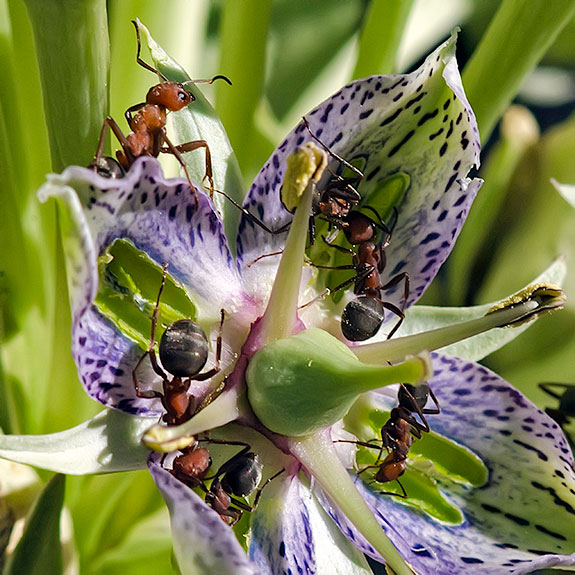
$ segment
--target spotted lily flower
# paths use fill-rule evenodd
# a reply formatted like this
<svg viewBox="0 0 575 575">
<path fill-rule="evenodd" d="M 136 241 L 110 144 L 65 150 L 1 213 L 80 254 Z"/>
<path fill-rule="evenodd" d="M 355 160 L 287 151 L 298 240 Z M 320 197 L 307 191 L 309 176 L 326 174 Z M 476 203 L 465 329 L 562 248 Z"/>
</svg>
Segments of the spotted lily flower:
<svg viewBox="0 0 575 575">
<path fill-rule="evenodd" d="M 165 179 L 155 158 L 138 159 L 124 179 L 106 179 L 84 168 L 72 167 L 49 180 L 40 193 L 41 199 L 55 197 L 61 206 L 73 312 L 73 353 L 85 390 L 108 409 L 80 427 L 47 437 L 1 437 L 1 456 L 68 473 L 97 473 L 149 467 L 170 509 L 176 558 L 182 573 L 371 573 L 364 555 L 386 564 L 394 573 L 526 573 L 545 566 L 574 565 L 573 457 L 558 426 L 506 382 L 474 361 L 512 337 L 507 331 L 488 338 L 478 335 L 467 348 L 457 342 L 490 329 L 519 322 L 561 302 L 560 291 L 541 282 L 494 310 L 489 305 L 455 312 L 448 319 L 431 311 L 409 310 L 401 334 L 385 341 L 395 316 L 389 317 L 376 337 L 351 348 L 342 343 L 339 318 L 350 289 L 316 301 L 332 277 L 303 263 L 314 185 L 308 185 L 293 216 L 283 207 L 280 190 L 289 156 L 313 137 L 301 122 L 277 149 L 255 179 L 243 207 L 275 231 L 289 224 L 289 232 L 270 235 L 245 215 L 240 223 L 234 259 L 218 210 L 202 189 L 196 189 L 197 206 L 186 179 Z M 420 69 L 409 75 L 372 77 L 349 84 L 306 116 L 312 133 L 342 158 L 360 162 L 365 177 L 357 187 L 367 205 L 375 205 L 383 220 L 397 214 L 381 284 L 404 272 L 411 278 L 406 310 L 419 298 L 449 254 L 481 182 L 467 177 L 480 155 L 475 120 L 460 83 L 452 38 L 430 55 Z M 238 524 L 239 538 L 212 506 L 171 472 L 175 454 L 153 453 L 140 442 L 165 453 L 204 433 L 211 439 L 247 442 L 264 464 L 264 478 L 279 474 L 263 489 L 259 506 Z M 190 390 L 201 409 L 181 426 L 167 426 L 158 420 L 166 412 L 160 400 L 136 396 L 134 377 L 143 389 L 161 389 L 161 379 L 144 356 L 150 342 L 150 324 L 165 263 L 169 281 L 159 302 L 161 326 L 186 316 L 201 324 L 212 342 L 208 369 L 214 365 L 220 325 L 222 347 L 219 372 L 207 381 L 192 381 Z M 432 433 L 414 443 L 405 480 L 407 500 L 382 493 L 387 487 L 355 472 L 376 460 L 377 455 L 354 444 L 376 437 L 396 394 L 387 384 L 428 380 L 442 411 L 428 418 Z M 235 453 L 230 446 L 206 442 L 218 465 Z M 402 307 L 402 289 L 397 284 L 384 293 L 387 302 Z M 330 250 L 319 241 L 309 257 L 324 256 Z M 457 346 L 459 357 L 433 352 L 446 346 Z M 332 157 L 329 169 L 336 173 L 340 163 Z"/>
</svg>

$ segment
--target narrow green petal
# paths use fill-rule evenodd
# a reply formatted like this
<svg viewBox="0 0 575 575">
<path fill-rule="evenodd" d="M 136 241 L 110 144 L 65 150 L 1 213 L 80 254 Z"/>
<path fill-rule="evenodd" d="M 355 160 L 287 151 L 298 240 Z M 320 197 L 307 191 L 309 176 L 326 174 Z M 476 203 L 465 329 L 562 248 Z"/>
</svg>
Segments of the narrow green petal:
<svg viewBox="0 0 575 575">
<path fill-rule="evenodd" d="M 468 307 L 449 307 L 415 306 L 410 309 L 395 339 L 403 336 L 407 336 L 453 325 L 459 322 L 468 321 L 479 318 L 486 314 L 497 302 Z M 444 353 L 473 361 L 478 361 L 510 342 L 534 324 L 528 323 L 512 329 L 494 329 L 447 346 L 440 350 Z M 564 258 L 559 258 L 541 274 L 527 285 L 547 282 L 562 285 L 568 272 Z"/>
<path fill-rule="evenodd" d="M 91 419 L 73 428 L 61 432 L 44 435 L 0 435 L 0 457 L 13 461 L 26 464 L 61 473 L 72 475 L 82 475 L 96 473 L 105 473 L 145 468 L 149 451 L 141 443 L 142 433 L 151 426 L 152 419 L 127 415 L 116 410 L 108 409 L 103 411 Z"/>
</svg>

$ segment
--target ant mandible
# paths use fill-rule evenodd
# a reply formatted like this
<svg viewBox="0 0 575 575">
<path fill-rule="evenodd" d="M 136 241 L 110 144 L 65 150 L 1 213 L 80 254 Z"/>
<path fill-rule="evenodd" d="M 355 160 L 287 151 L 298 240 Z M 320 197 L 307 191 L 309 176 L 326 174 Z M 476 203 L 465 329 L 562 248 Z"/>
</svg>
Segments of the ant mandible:
<svg viewBox="0 0 575 575">
<path fill-rule="evenodd" d="M 231 85 L 231 81 L 223 75 L 217 75 L 210 79 L 191 80 L 183 83 L 171 82 L 159 71 L 141 59 L 141 43 L 139 27 L 136 21 L 132 21 L 136 29 L 137 41 L 137 64 L 154 73 L 161 79 L 160 83 L 150 88 L 146 96 L 146 101 L 132 106 L 126 110 L 125 117 L 131 131 L 126 137 L 115 120 L 109 116 L 104 119 L 96 154 L 91 166 L 96 171 L 104 175 L 110 172 L 111 177 L 118 177 L 118 171 L 109 160 L 113 160 L 102 155 L 107 131 L 109 127 L 118 140 L 122 149 L 115 152 L 121 167 L 127 171 L 138 157 L 145 156 L 157 157 L 161 152 L 173 154 L 183 169 L 189 182 L 197 204 L 198 199 L 184 160 L 181 154 L 204 147 L 206 159 L 204 180 L 208 179 L 210 194 L 213 194 L 214 187 L 210 149 L 205 140 L 195 140 L 175 146 L 168 137 L 166 132 L 167 112 L 180 111 L 196 99 L 184 86 L 191 83 L 212 83 L 219 78 Z"/>
<path fill-rule="evenodd" d="M 168 264 L 164 264 L 161 284 L 152 316 L 150 343 L 147 350 L 142 356 L 132 371 L 132 377 L 137 397 L 146 399 L 159 398 L 166 412 L 163 416 L 163 421 L 170 426 L 182 424 L 191 418 L 196 411 L 197 405 L 194 396 L 187 394 L 192 381 L 204 381 L 219 373 L 222 348 L 222 330 L 225 314 L 222 308 L 216 348 L 215 367 L 200 374 L 207 361 L 209 352 L 209 343 L 206 334 L 198 324 L 189 319 L 179 320 L 169 325 L 161 337 L 159 345 L 159 355 L 163 370 L 158 363 L 155 350 L 155 335 L 158 319 L 160 298 L 165 285 Z M 149 357 L 152 368 L 162 379 L 164 391 L 148 390 L 141 390 L 137 375 L 138 369 L 145 357 Z"/>
<path fill-rule="evenodd" d="M 399 478 L 405 471 L 407 467 L 407 461 L 413 438 L 420 439 L 423 433 L 428 433 L 430 428 L 424 414 L 440 414 L 440 407 L 435 395 L 427 383 L 417 385 L 401 384 L 398 393 L 398 406 L 392 409 L 389 418 L 381 428 L 381 444 L 366 442 L 353 441 L 358 445 L 379 450 L 378 458 L 375 464 L 367 466 L 360 470 L 358 475 L 370 469 L 377 469 L 373 479 L 380 484 L 396 480 L 403 492 L 397 496 L 405 498 L 407 494 Z M 425 408 L 429 397 L 433 400 L 436 408 Z M 380 462 L 383 449 L 388 451 L 387 456 Z M 382 493 L 396 495 L 395 493 L 381 492 Z"/>
</svg>

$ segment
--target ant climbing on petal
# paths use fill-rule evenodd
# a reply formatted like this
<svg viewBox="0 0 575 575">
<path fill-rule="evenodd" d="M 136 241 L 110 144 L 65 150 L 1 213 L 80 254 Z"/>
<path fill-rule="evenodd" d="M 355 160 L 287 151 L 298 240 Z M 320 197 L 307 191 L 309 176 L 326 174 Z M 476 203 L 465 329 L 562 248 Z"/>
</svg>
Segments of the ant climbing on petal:
<svg viewBox="0 0 575 575">
<path fill-rule="evenodd" d="M 205 381 L 216 375 L 220 370 L 220 364 L 222 349 L 222 329 L 226 311 L 222 310 L 216 347 L 215 366 L 202 373 L 201 371 L 207 362 L 209 351 L 209 340 L 202 328 L 192 320 L 188 319 L 179 320 L 169 325 L 161 337 L 159 345 L 159 356 L 162 368 L 158 362 L 155 351 L 156 333 L 161 295 L 165 285 L 168 264 L 164 264 L 162 280 L 152 316 L 151 331 L 149 346 L 132 371 L 132 377 L 137 397 L 146 399 L 159 398 L 166 411 L 162 419 L 168 426 L 179 425 L 187 421 L 196 413 L 198 407 L 195 397 L 188 393 L 192 381 Z M 164 391 L 142 390 L 137 375 L 137 370 L 146 357 L 149 357 L 152 368 L 162 379 Z"/>
<path fill-rule="evenodd" d="M 113 159 L 102 155 L 108 127 L 112 131 L 121 145 L 121 150 L 116 151 L 117 163 L 127 172 L 138 157 L 145 156 L 157 157 L 160 153 L 172 153 L 183 168 L 194 195 L 197 206 L 197 196 L 185 163 L 181 154 L 201 148 L 205 150 L 205 177 L 209 182 L 210 197 L 213 193 L 214 186 L 211 157 L 209 146 L 205 140 L 197 140 L 175 145 L 169 139 L 166 132 L 167 113 L 182 110 L 195 100 L 194 96 L 184 88 L 187 83 L 206 83 L 210 84 L 219 79 L 223 80 L 231 85 L 231 81 L 223 75 L 217 75 L 210 79 L 199 79 L 181 83 L 169 81 L 161 72 L 141 59 L 141 47 L 140 30 L 136 21 L 132 21 L 136 29 L 137 41 L 137 53 L 136 60 L 139 65 L 157 75 L 162 82 L 150 88 L 146 96 L 146 101 L 132 106 L 126 110 L 125 117 L 131 131 L 126 137 L 112 116 L 106 117 L 103 124 L 96 154 L 90 167 L 102 175 L 110 177 L 121 177 Z"/>
<path fill-rule="evenodd" d="M 414 439 L 420 439 L 423 433 L 430 433 L 430 428 L 424 414 L 440 414 L 440 408 L 437 398 L 427 383 L 417 385 L 401 384 L 398 391 L 398 406 L 392 409 L 389 418 L 381 428 L 380 439 L 367 442 L 353 441 L 356 445 L 379 450 L 376 462 L 361 469 L 358 473 L 358 476 L 370 469 L 377 469 L 373 479 L 376 483 L 384 483 L 396 480 L 403 493 L 379 492 L 383 494 L 390 494 L 405 498 L 407 494 L 399 479 L 406 469 L 410 449 Z M 429 398 L 435 403 L 435 408 L 425 408 Z M 381 460 L 384 448 L 388 452 L 385 458 Z"/>
</svg>

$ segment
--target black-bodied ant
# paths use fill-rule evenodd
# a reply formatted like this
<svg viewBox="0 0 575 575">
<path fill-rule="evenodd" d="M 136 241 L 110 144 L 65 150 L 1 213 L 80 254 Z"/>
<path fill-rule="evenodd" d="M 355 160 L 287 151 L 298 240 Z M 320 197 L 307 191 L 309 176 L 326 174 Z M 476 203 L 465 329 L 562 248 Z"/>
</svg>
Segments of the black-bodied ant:
<svg viewBox="0 0 575 575">
<path fill-rule="evenodd" d="M 260 461 L 258 455 L 251 451 L 250 445 L 244 442 L 212 439 L 204 439 L 195 441 L 173 460 L 170 472 L 175 477 L 190 488 L 199 488 L 204 491 L 206 503 L 216 511 L 228 525 L 233 526 L 239 521 L 245 511 L 252 512 L 257 508 L 264 488 L 274 479 L 282 473 L 284 469 L 267 479 L 262 486 L 258 488 L 262 478 L 263 465 Z M 212 462 L 208 449 L 199 446 L 200 441 L 223 445 L 242 446 L 242 450 L 221 465 L 213 476 L 207 478 L 207 474 Z M 255 492 L 256 493 L 252 506 L 236 498 L 249 496 Z M 208 480 L 212 480 L 209 488 L 205 485 Z"/>
<path fill-rule="evenodd" d="M 402 494 L 384 492 L 380 493 L 396 495 L 405 498 L 407 494 L 399 478 L 405 471 L 407 467 L 407 461 L 413 438 L 420 439 L 423 432 L 428 433 L 430 428 L 424 414 L 440 414 L 440 407 L 436 397 L 427 383 L 417 385 L 401 384 L 398 391 L 398 406 L 392 409 L 389 418 L 381 428 L 381 439 L 377 443 L 369 442 L 353 441 L 356 445 L 379 450 L 379 454 L 375 464 L 366 466 L 359 471 L 359 475 L 370 469 L 377 469 L 373 479 L 379 483 L 386 483 L 396 480 L 402 490 Z M 429 397 L 436 406 L 433 408 L 425 408 Z M 381 456 L 384 449 L 388 451 L 387 456 L 381 461 Z"/>
<path fill-rule="evenodd" d="M 213 192 L 214 188 L 210 150 L 205 140 L 195 140 L 175 146 L 168 137 L 166 131 L 167 113 L 182 110 L 195 100 L 194 96 L 184 88 L 187 83 L 212 83 L 219 78 L 231 84 L 230 80 L 222 75 L 217 75 L 210 79 L 192 80 L 182 83 L 169 81 L 163 74 L 140 58 L 141 48 L 140 32 L 137 22 L 132 21 L 136 29 L 137 41 L 137 64 L 154 73 L 161 79 L 160 83 L 150 88 L 146 96 L 146 101 L 132 106 L 126 110 L 125 117 L 131 131 L 126 137 L 115 120 L 109 116 L 104 120 L 96 154 L 91 166 L 96 171 L 102 175 L 110 177 L 120 177 L 121 173 L 113 159 L 102 155 L 108 127 L 110 128 L 123 148 L 116 153 L 119 164 L 123 170 L 127 171 L 138 157 L 145 156 L 157 157 L 161 152 L 173 154 L 184 170 L 197 202 L 197 197 L 182 154 L 201 148 L 205 150 L 206 158 L 204 179 L 208 180 L 210 192 Z"/>
<path fill-rule="evenodd" d="M 163 370 L 158 363 L 155 350 L 155 336 L 158 319 L 160 298 L 165 285 L 167 273 L 167 263 L 163 268 L 162 280 L 152 316 L 150 343 L 147 350 L 142 356 L 132 371 L 132 377 L 137 397 L 146 399 L 159 398 L 166 411 L 162 420 L 169 426 L 179 425 L 189 420 L 198 409 L 196 398 L 188 393 L 192 381 L 204 381 L 219 373 L 222 348 L 222 330 L 225 314 L 222 308 L 219 331 L 216 345 L 215 367 L 201 373 L 207 361 L 209 353 L 209 343 L 206 334 L 198 324 L 189 319 L 179 320 L 169 325 L 161 337 L 159 345 L 159 355 Z M 162 379 L 164 391 L 148 390 L 141 390 L 137 374 L 138 367 L 146 357 L 149 357 L 152 368 Z"/>
<path fill-rule="evenodd" d="M 575 440 L 572 435 L 565 430 L 565 427 L 572 421 L 569 419 L 575 417 L 575 384 L 570 383 L 546 382 L 544 383 L 539 383 L 539 387 L 549 395 L 559 400 L 559 406 L 556 408 L 545 408 L 545 412 L 562 428 L 572 448 L 575 447 Z M 562 394 L 553 389 L 563 389 Z"/>
</svg>

